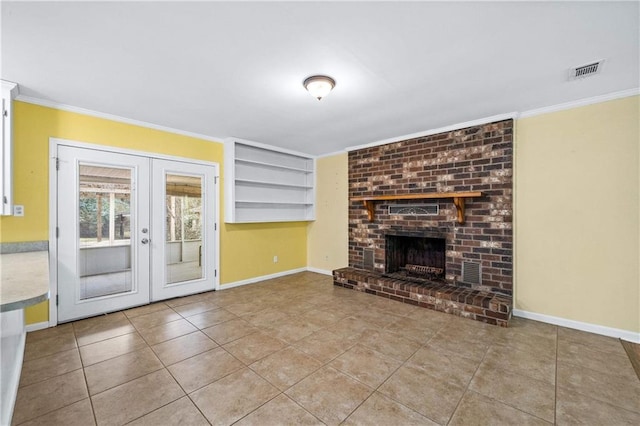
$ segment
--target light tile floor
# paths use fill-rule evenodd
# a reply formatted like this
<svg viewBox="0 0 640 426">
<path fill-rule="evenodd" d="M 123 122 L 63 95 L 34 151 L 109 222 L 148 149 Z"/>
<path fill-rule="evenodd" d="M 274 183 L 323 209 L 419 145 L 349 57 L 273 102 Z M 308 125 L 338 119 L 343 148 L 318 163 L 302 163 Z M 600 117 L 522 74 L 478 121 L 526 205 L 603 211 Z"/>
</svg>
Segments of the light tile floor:
<svg viewBox="0 0 640 426">
<path fill-rule="evenodd" d="M 302 273 L 252 285 L 171 300 L 29 333 L 13 423 L 35 425 L 179 425 L 278 425 L 282 424 L 375 425 L 582 424 L 605 425 L 640 424 L 640 383 L 619 340 L 517 318 L 508 330 L 332 286 L 332 278 L 312 273 Z"/>
</svg>

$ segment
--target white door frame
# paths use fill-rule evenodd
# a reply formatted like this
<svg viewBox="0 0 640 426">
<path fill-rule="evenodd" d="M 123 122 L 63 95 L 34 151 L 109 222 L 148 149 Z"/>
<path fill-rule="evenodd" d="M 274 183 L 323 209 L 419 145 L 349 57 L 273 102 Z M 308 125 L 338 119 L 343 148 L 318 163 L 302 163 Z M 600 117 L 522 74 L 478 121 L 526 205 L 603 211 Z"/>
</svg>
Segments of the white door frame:
<svg viewBox="0 0 640 426">
<path fill-rule="evenodd" d="M 215 225 L 214 230 L 214 263 L 213 268 L 218 272 L 215 276 L 215 290 L 220 290 L 220 246 L 219 242 L 220 228 L 220 192 L 219 188 L 220 182 L 220 167 L 218 163 L 150 152 L 119 148 L 105 145 L 100 145 L 65 139 L 50 137 L 49 143 L 49 233 L 49 328 L 57 325 L 58 319 L 57 298 L 58 294 L 57 271 L 57 208 L 58 186 L 56 169 L 58 146 L 62 145 L 67 146 L 123 154 L 142 156 L 153 159 L 159 159 L 211 166 L 215 170 L 214 175 L 213 196 L 216 204 L 214 214 Z"/>
</svg>

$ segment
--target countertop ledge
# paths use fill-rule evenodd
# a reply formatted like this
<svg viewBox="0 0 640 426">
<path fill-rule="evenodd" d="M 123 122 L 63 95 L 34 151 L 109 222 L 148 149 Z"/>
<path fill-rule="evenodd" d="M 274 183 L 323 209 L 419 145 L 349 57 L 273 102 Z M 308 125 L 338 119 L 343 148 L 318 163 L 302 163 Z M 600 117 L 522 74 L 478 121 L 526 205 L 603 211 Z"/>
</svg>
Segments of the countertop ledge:
<svg viewBox="0 0 640 426">
<path fill-rule="evenodd" d="M 0 312 L 22 309 L 49 299 L 49 264 L 48 251 L 27 252 L 6 254 L 0 254 Z"/>
</svg>

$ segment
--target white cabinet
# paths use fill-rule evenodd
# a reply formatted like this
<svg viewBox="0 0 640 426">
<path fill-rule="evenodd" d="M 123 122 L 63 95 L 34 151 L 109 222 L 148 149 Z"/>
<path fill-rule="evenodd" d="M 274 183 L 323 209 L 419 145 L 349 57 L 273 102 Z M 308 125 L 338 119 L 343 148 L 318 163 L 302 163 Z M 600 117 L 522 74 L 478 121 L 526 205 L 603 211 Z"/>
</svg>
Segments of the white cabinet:
<svg viewBox="0 0 640 426">
<path fill-rule="evenodd" d="M 2 80 L 2 145 L 0 153 L 0 164 L 2 168 L 0 175 L 0 200 L 2 204 L 0 211 L 0 215 L 9 215 L 13 214 L 13 189 L 12 168 L 13 146 L 13 100 L 17 94 L 18 88 L 16 83 L 9 82 Z"/>
<path fill-rule="evenodd" d="M 225 142 L 225 222 L 230 223 L 307 221 L 315 220 L 315 161 L 313 157 L 252 142 L 234 139 Z"/>
<path fill-rule="evenodd" d="M 6 312 L 0 312 L 0 379 L 0 425 L 10 425 L 16 398 L 19 385 L 26 337 L 24 321 L 24 309 L 18 309 Z"/>
</svg>

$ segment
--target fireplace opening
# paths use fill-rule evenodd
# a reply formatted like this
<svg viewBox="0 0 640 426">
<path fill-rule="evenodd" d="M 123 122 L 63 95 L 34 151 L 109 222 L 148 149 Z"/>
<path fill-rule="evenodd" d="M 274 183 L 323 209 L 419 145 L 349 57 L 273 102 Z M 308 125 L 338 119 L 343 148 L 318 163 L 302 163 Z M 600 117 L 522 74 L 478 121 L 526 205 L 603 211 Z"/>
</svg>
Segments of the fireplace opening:
<svg viewBox="0 0 640 426">
<path fill-rule="evenodd" d="M 445 282 L 446 246 L 446 238 L 439 238 L 419 236 L 393 235 L 385 235 L 385 275 L 392 278 L 408 280 L 421 280 L 441 282 Z"/>
</svg>

